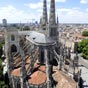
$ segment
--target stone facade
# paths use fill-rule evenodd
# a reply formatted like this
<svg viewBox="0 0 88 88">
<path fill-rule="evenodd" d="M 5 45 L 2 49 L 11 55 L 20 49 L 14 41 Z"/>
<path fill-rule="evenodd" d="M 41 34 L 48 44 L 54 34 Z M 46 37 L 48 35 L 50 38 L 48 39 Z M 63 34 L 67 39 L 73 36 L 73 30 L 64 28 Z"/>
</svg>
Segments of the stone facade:
<svg viewBox="0 0 88 88">
<path fill-rule="evenodd" d="M 15 51 L 19 52 L 19 37 L 18 30 L 14 29 L 16 30 L 12 29 L 9 30 L 9 29 L 10 28 L 6 29 L 5 34 L 5 41 L 7 41 L 6 44 L 8 41 L 8 45 L 11 52 L 12 50 L 14 52 Z M 7 47 L 6 45 L 5 47 Z"/>
<path fill-rule="evenodd" d="M 28 33 L 24 31 L 25 32 L 18 32 L 17 30 L 7 29 L 6 32 L 5 39 L 6 57 L 8 61 L 8 72 L 11 83 L 10 81 L 11 85 L 12 84 L 11 88 L 18 88 L 19 85 L 19 88 L 55 88 L 55 87 L 57 88 L 57 84 L 55 84 L 60 82 L 56 79 L 58 78 L 58 80 L 60 75 L 57 74 L 57 76 L 54 80 L 53 74 L 56 74 L 54 73 L 62 71 L 63 74 L 64 72 L 68 74 L 68 68 L 70 64 L 66 64 L 65 65 L 65 60 L 69 61 L 68 62 L 68 63 L 72 62 L 70 60 L 70 51 L 67 51 L 67 49 L 62 43 L 61 47 L 59 42 L 58 41 L 58 30 L 57 32 L 58 26 L 58 18 L 56 23 L 55 6 L 55 0 L 51 0 L 50 7 L 50 15 L 49 20 L 48 31 L 47 35 L 42 34 L 37 32 L 29 31 Z M 46 29 L 47 29 L 47 11 L 46 0 L 44 0 L 43 11 L 43 24 L 46 25 L 42 27 Z M 67 79 L 65 80 L 69 80 L 69 79 L 73 82 L 72 84 L 74 85 L 70 85 L 70 83 L 67 83 L 71 86 L 69 88 L 76 88 L 76 82 L 72 79 L 65 76 L 63 77 Z M 23 44 L 20 43 L 20 36 L 22 36 L 23 34 L 24 38 Z M 41 81 L 39 78 L 35 78 L 38 77 L 41 75 L 44 79 L 44 81 L 41 77 Z M 53 62 L 54 60 L 59 65 L 54 65 Z M 30 83 L 30 79 L 31 81 L 33 83 Z M 79 75 L 78 73 L 77 78 Z M 38 81 L 38 82 L 35 81 L 39 80 Z M 40 82 L 42 81 L 43 83 Z"/>
</svg>

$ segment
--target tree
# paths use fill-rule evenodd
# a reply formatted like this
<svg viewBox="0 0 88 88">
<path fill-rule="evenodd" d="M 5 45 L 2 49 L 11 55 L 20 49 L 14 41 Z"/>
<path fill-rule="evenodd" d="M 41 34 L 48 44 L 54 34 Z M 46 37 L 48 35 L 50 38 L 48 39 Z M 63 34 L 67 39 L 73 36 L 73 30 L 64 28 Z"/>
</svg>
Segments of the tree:
<svg viewBox="0 0 88 88">
<path fill-rule="evenodd" d="M 85 48 L 88 44 L 88 39 L 86 39 L 82 40 L 82 41 L 78 43 L 78 51 L 80 54 L 83 50 L 83 48 Z"/>
<path fill-rule="evenodd" d="M 78 52 L 83 54 L 81 55 L 86 59 L 88 59 L 88 39 L 86 39 L 82 40 L 82 41 L 78 43 Z"/>
<path fill-rule="evenodd" d="M 0 58 L 0 88 L 6 88 L 5 82 L 3 80 L 3 71 L 2 60 Z"/>
<path fill-rule="evenodd" d="M 3 73 L 2 72 L 3 69 L 2 64 L 1 58 L 0 61 L 0 79 Z"/>
<path fill-rule="evenodd" d="M 84 31 L 82 32 L 82 36 L 83 36 L 87 37 L 88 35 L 88 31 Z"/>
<path fill-rule="evenodd" d="M 2 53 L 3 53 L 2 50 L 3 43 L 0 43 L 0 88 L 6 88 L 5 82 L 3 80 L 3 69 L 1 57 Z"/>
<path fill-rule="evenodd" d="M 87 46 L 83 48 L 82 56 L 87 59 L 88 59 L 88 44 Z"/>
<path fill-rule="evenodd" d="M 3 53 L 2 47 L 3 45 L 4 44 L 0 43 L 0 59 Z"/>
</svg>

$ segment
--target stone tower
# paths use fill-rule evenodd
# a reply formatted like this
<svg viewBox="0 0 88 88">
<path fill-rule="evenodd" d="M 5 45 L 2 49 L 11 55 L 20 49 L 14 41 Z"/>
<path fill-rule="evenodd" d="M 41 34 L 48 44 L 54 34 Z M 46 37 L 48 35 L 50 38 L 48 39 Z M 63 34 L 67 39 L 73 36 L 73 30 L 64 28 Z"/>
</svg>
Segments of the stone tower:
<svg viewBox="0 0 88 88">
<path fill-rule="evenodd" d="M 47 20 L 47 4 L 46 0 L 44 0 L 43 3 L 43 18 L 42 22 L 43 20 L 43 25 L 45 25 L 46 26 L 48 21 Z"/>
<path fill-rule="evenodd" d="M 11 88 L 15 88 L 13 87 L 12 86 L 12 77 L 11 73 L 14 67 L 13 62 L 14 61 L 12 57 L 12 54 L 15 52 L 19 52 L 19 37 L 18 30 L 12 27 L 7 27 L 9 26 L 5 27 L 5 54 L 7 62 L 7 67 L 8 67 L 7 71 L 10 82 L 9 82 L 11 86 Z M 13 86 L 14 86 L 14 85 L 13 84 Z"/>
<path fill-rule="evenodd" d="M 47 9 L 47 1 L 45 0 L 43 0 L 43 12 L 42 16 L 41 23 L 42 32 L 46 35 L 48 35 L 48 27 L 47 24 L 48 26 L 48 22 Z"/>
<path fill-rule="evenodd" d="M 55 39 L 56 41 L 58 34 L 58 29 L 57 31 L 58 27 L 58 23 L 56 21 L 55 6 L 55 0 L 51 0 L 50 6 L 50 10 L 49 23 L 49 37 L 51 37 Z"/>
<path fill-rule="evenodd" d="M 8 47 L 11 53 L 12 52 L 19 52 L 19 37 L 18 30 L 13 28 L 7 28 L 6 32 L 4 33 L 6 33 L 5 37 L 5 41 L 9 41 L 8 42 L 9 47 Z M 5 47 L 7 47 L 6 45 Z"/>
</svg>

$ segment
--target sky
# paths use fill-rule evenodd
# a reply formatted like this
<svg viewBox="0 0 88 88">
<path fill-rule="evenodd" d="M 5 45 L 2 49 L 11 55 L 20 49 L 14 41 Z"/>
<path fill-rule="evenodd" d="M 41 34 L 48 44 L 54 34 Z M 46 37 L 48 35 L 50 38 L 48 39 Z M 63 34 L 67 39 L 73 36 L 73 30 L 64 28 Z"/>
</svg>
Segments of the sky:
<svg viewBox="0 0 88 88">
<path fill-rule="evenodd" d="M 39 20 L 42 15 L 43 0 L 0 0 L 0 23 L 2 23 L 2 19 L 5 19 L 3 18 L 7 19 L 7 22 L 10 23 L 25 23 L 39 21 Z M 55 0 L 56 2 L 56 14 L 59 18 L 59 22 L 62 23 L 88 23 L 88 0 Z M 47 0 L 48 16 L 49 14 L 50 4 L 50 0 Z"/>
</svg>

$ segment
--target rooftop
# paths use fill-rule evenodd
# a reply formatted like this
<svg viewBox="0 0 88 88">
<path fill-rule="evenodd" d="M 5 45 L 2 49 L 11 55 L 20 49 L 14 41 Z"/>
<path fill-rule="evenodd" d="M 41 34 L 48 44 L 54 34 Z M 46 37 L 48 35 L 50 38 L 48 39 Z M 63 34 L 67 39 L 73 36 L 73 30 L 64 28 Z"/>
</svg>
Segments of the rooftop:
<svg viewBox="0 0 88 88">
<path fill-rule="evenodd" d="M 44 46 L 55 45 L 56 44 L 54 40 L 49 37 L 48 37 L 41 33 L 35 31 L 25 32 L 27 31 L 23 32 L 18 32 L 21 34 L 25 35 L 26 33 L 26 39 L 36 45 L 40 45 Z"/>
</svg>

